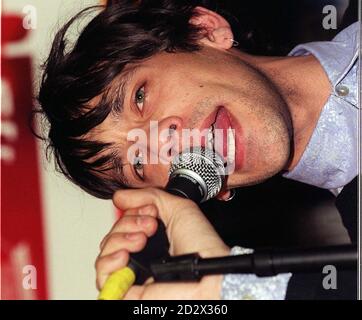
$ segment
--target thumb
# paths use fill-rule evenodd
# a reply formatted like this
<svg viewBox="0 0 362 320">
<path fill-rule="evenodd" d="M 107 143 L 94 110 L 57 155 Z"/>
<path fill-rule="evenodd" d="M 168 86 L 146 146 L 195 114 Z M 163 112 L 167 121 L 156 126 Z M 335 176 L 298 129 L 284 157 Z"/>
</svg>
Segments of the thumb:
<svg viewBox="0 0 362 320">
<path fill-rule="evenodd" d="M 166 226 L 168 225 L 171 214 L 176 215 L 182 211 L 187 211 L 193 208 L 198 208 L 195 203 L 188 199 L 184 199 L 166 192 L 162 190 L 155 188 L 145 188 L 143 189 L 129 189 L 119 190 L 114 193 L 113 200 L 114 205 L 119 209 L 125 210 L 142 207 L 148 205 L 154 205 L 157 207 L 159 216 Z"/>
</svg>

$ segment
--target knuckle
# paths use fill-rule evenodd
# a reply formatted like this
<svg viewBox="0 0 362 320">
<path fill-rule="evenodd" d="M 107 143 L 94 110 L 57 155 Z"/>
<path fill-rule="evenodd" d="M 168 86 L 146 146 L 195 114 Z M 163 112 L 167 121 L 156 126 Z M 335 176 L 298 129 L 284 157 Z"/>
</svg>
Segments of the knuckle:
<svg viewBox="0 0 362 320">
<path fill-rule="evenodd" d="M 157 213 L 157 206 L 155 204 L 151 204 L 150 207 L 150 209 L 148 210 L 152 211 L 150 212 L 154 214 Z"/>
<path fill-rule="evenodd" d="M 123 233 L 116 232 L 116 233 L 111 234 L 108 238 L 103 248 L 103 252 L 106 249 L 121 249 L 122 245 L 124 245 L 123 241 L 125 236 Z"/>
<path fill-rule="evenodd" d="M 132 252 L 138 252 L 144 249 L 145 246 L 147 242 L 147 240 L 145 237 L 144 239 L 139 241 L 140 242 L 134 243 L 134 247 L 132 248 Z"/>
<path fill-rule="evenodd" d="M 147 236 L 143 233 L 138 233 L 137 236 L 137 238 L 133 240 L 131 240 L 130 245 L 132 247 L 135 249 L 137 249 L 142 248 L 145 244 L 147 240 Z"/>
<path fill-rule="evenodd" d="M 153 218 L 151 219 L 146 231 L 146 235 L 149 237 L 150 236 L 152 236 L 157 229 L 158 225 L 158 223 L 156 218 Z"/>
<path fill-rule="evenodd" d="M 139 233 L 136 239 L 133 239 L 129 242 L 128 249 L 131 252 L 137 252 L 143 249 L 145 246 L 147 242 L 147 236 L 143 233 Z"/>
<path fill-rule="evenodd" d="M 116 223 L 111 233 L 118 233 L 128 231 L 128 232 L 133 229 L 135 232 L 137 227 L 136 224 L 136 219 L 137 217 L 133 215 L 127 215 L 123 217 Z"/>
<path fill-rule="evenodd" d="M 144 233 L 140 233 L 139 240 L 140 241 L 138 241 L 140 245 L 144 246 L 145 245 L 147 241 L 147 237 Z"/>
<path fill-rule="evenodd" d="M 126 247 L 124 237 L 125 239 L 125 235 L 121 233 L 117 233 L 110 235 L 107 240 L 104 244 L 99 255 L 99 259 L 103 257 L 121 249 L 127 249 Z"/>
<path fill-rule="evenodd" d="M 105 244 L 101 253 L 99 259 L 122 249 L 129 251 L 141 250 L 145 245 L 147 241 L 147 235 L 143 232 L 135 232 L 129 234 L 136 235 L 131 238 L 127 238 L 127 234 L 123 233 L 116 233 L 110 236 Z M 102 266 L 102 261 L 98 264 Z"/>
</svg>

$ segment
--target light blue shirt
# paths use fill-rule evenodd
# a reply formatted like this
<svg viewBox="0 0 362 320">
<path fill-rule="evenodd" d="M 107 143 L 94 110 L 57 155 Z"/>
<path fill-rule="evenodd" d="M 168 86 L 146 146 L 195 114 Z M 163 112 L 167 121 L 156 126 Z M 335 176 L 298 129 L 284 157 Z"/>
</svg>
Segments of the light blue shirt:
<svg viewBox="0 0 362 320">
<path fill-rule="evenodd" d="M 308 145 L 296 167 L 291 171 L 283 175 L 284 177 L 327 189 L 335 189 L 339 190 L 357 176 L 358 107 L 358 40 L 359 34 L 358 22 L 341 31 L 331 42 L 315 42 L 299 45 L 290 52 L 289 56 L 298 56 L 312 54 L 318 59 L 327 75 L 332 86 L 332 91 L 327 102 L 323 108 L 316 126 Z"/>
<path fill-rule="evenodd" d="M 332 85 L 332 91 L 327 102 L 323 108 L 312 136 L 297 166 L 291 171 L 283 175 L 284 177 L 331 190 L 332 192 L 337 193 L 357 175 L 357 155 L 359 98 L 358 86 L 359 66 L 358 53 L 359 23 L 355 23 L 339 33 L 331 42 L 313 42 L 299 45 L 290 52 L 289 56 L 297 56 L 313 54 L 317 58 L 324 69 Z M 248 299 L 279 300 L 285 298 L 287 287 L 291 273 L 270 277 L 260 278 L 254 275 L 242 274 L 228 274 L 223 277 L 221 299 Z M 232 255 L 250 253 L 250 249 L 245 249 L 238 247 L 234 247 L 231 252 Z"/>
</svg>

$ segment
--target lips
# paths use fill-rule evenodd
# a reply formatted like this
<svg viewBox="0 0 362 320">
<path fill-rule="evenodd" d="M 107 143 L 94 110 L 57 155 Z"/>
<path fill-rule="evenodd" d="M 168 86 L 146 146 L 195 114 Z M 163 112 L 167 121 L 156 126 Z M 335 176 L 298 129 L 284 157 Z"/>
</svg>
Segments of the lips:
<svg viewBox="0 0 362 320">
<path fill-rule="evenodd" d="M 229 113 L 225 107 L 220 106 L 211 114 L 206 118 L 203 124 L 202 128 L 210 128 L 213 124 L 214 130 L 214 148 L 217 153 L 223 156 L 228 165 L 233 164 L 235 169 L 239 169 L 242 167 L 243 159 L 243 146 L 241 141 L 242 139 L 242 131 L 240 126 L 234 117 Z M 203 140 L 202 145 L 207 147 L 207 141 L 206 144 Z"/>
</svg>

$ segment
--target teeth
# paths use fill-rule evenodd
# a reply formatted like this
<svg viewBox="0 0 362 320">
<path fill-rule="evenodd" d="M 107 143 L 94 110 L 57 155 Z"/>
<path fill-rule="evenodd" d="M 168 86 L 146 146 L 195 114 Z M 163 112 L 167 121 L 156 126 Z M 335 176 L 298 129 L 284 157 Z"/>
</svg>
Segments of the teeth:
<svg viewBox="0 0 362 320">
<path fill-rule="evenodd" d="M 214 139 L 213 134 L 213 126 L 211 126 L 208 131 L 207 141 L 207 145 L 208 149 L 213 150 Z"/>
<path fill-rule="evenodd" d="M 228 141 L 227 159 L 229 164 L 230 164 L 234 163 L 235 159 L 235 139 L 233 130 L 230 126 L 228 129 L 227 141 Z"/>
<path fill-rule="evenodd" d="M 228 142 L 227 149 L 227 160 L 229 164 L 231 164 L 235 162 L 235 140 L 234 131 L 230 126 L 227 130 L 227 144 Z M 208 131 L 207 140 L 207 146 L 210 150 L 214 150 L 214 128 L 215 127 L 211 126 Z"/>
</svg>

